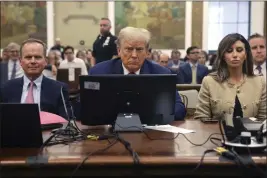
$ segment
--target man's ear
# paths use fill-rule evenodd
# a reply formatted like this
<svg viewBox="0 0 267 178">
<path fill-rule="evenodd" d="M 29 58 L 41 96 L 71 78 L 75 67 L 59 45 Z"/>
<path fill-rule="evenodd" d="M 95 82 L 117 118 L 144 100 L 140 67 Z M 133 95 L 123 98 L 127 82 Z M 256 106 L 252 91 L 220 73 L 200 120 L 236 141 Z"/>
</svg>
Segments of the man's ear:
<svg viewBox="0 0 267 178">
<path fill-rule="evenodd" d="M 121 55 L 120 56 L 121 52 L 121 51 L 119 47 L 117 47 L 117 51 L 119 58 Z"/>
<path fill-rule="evenodd" d="M 22 60 L 21 55 L 20 57 L 19 55 L 18 59 L 20 63 L 21 66 Z"/>
</svg>

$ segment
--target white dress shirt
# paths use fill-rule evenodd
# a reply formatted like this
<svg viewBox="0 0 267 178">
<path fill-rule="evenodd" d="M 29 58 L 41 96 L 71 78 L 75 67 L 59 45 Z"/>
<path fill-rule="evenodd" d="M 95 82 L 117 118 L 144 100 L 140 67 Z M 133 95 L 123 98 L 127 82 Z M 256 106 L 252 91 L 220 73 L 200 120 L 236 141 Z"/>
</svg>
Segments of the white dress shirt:
<svg viewBox="0 0 267 178">
<path fill-rule="evenodd" d="M 44 76 L 50 79 L 55 80 L 56 80 L 56 76 L 52 74 L 54 73 L 50 70 L 44 69 L 42 73 L 43 73 Z"/>
<path fill-rule="evenodd" d="M 40 109 L 41 87 L 43 76 L 44 75 L 42 75 L 37 78 L 37 79 L 33 81 L 34 83 L 33 87 L 33 91 L 34 103 L 37 103 L 39 106 L 39 111 Z M 25 103 L 26 101 L 26 97 L 27 97 L 30 86 L 31 85 L 29 85 L 31 81 L 24 75 L 23 80 L 24 81 L 22 93 L 21 99 L 21 103 Z"/>
<path fill-rule="evenodd" d="M 19 60 L 15 60 L 15 61 L 10 59 L 9 61 L 8 59 L 8 80 L 12 79 L 11 78 L 13 67 L 15 62 L 16 64 L 16 73 L 15 78 L 19 78 L 23 76 L 24 74 L 24 72 L 20 64 Z"/>
<path fill-rule="evenodd" d="M 66 59 L 60 62 L 59 69 L 63 69 L 76 68 L 81 68 L 81 75 L 88 75 L 87 67 L 86 66 L 84 60 L 83 60 L 79 58 L 74 58 L 73 62 L 72 60 L 71 62 Z"/>
<path fill-rule="evenodd" d="M 126 67 L 125 68 L 124 64 L 122 64 L 123 70 L 124 75 L 128 75 L 130 73 Z M 140 69 L 134 73 L 137 75 L 141 74 L 140 73 Z"/>
<path fill-rule="evenodd" d="M 261 66 L 261 71 L 266 81 L 266 60 Z M 256 70 L 257 66 L 255 65 L 253 65 L 254 73 L 255 75 L 259 75 L 259 72 L 257 68 Z"/>
</svg>

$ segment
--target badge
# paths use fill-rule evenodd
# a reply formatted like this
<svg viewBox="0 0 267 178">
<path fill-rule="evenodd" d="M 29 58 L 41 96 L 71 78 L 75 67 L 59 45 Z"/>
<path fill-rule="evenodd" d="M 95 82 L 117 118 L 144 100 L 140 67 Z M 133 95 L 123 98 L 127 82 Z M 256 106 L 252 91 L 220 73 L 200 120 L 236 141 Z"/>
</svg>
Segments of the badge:
<svg viewBox="0 0 267 178">
<path fill-rule="evenodd" d="M 110 40 L 110 36 L 109 38 L 108 36 L 103 44 L 103 47 L 108 45 Z"/>
</svg>

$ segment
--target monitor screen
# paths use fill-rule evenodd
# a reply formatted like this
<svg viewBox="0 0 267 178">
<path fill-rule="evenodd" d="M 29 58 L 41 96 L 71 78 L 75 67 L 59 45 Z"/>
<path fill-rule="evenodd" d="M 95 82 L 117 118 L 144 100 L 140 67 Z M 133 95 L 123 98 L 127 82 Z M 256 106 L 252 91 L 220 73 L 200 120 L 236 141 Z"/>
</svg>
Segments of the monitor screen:
<svg viewBox="0 0 267 178">
<path fill-rule="evenodd" d="M 158 124 L 169 124 L 174 120 L 175 114 L 176 84 L 176 75 L 172 74 L 149 74 L 145 75 L 110 75 L 80 76 L 80 89 L 81 111 L 81 122 L 85 125 L 114 125 L 118 114 L 127 113 L 131 113 L 138 114 L 142 124 L 147 124 L 151 125 Z"/>
</svg>

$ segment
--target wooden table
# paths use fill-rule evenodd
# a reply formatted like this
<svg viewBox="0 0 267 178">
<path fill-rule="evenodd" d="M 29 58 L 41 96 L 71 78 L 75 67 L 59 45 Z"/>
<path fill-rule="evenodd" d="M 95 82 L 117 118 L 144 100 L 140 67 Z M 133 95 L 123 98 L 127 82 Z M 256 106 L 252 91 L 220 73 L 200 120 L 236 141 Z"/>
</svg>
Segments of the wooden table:
<svg viewBox="0 0 267 178">
<path fill-rule="evenodd" d="M 197 90 L 199 93 L 200 87 L 201 89 L 201 84 L 176 84 L 176 89 L 177 87 L 178 91 L 191 90 Z"/>
<path fill-rule="evenodd" d="M 221 175 L 224 176 L 234 175 L 240 177 L 240 171 L 235 164 L 225 160 L 221 161 L 219 157 L 214 153 L 207 154 L 201 167 L 195 172 L 192 171 L 199 162 L 204 151 L 216 147 L 215 145 L 209 142 L 202 146 L 193 146 L 181 135 L 174 140 L 149 140 L 144 133 L 124 133 L 120 135 L 131 143 L 134 150 L 139 154 L 141 166 L 133 166 L 133 160 L 122 144 L 118 143 L 105 152 L 92 155 L 78 171 L 75 175 L 93 175 L 119 175 L 123 176 L 134 175 L 175 175 L 195 177 L 199 176 L 212 177 Z M 59 145 L 48 147 L 43 150 L 43 155 L 48 156 L 48 161 L 44 164 L 29 164 L 26 160 L 31 156 L 35 156 L 36 150 L 24 149 L 4 150 L 1 155 L 1 171 L 0 176 L 21 177 L 23 175 L 28 176 L 45 177 L 54 176 L 58 177 L 63 176 L 69 177 L 78 164 L 82 161 L 86 154 L 105 147 L 108 145 L 108 140 L 96 141 L 87 140 L 67 145 Z M 213 133 L 219 133 L 218 124 L 204 124 L 199 121 L 186 121 L 184 122 L 175 122 L 174 125 L 188 129 L 193 129 L 197 133 L 185 134 L 193 143 L 202 143 Z M 155 131 L 147 131 L 150 137 L 155 138 L 170 138 L 176 135 L 171 133 Z M 266 157 L 262 155 L 253 158 L 257 165 L 262 167 L 266 166 Z M 108 127 L 98 127 L 91 131 L 98 132 L 108 132 Z M 44 132 L 42 137 L 46 138 L 49 136 L 49 132 Z M 79 125 L 83 130 L 88 129 L 88 127 Z"/>
</svg>

